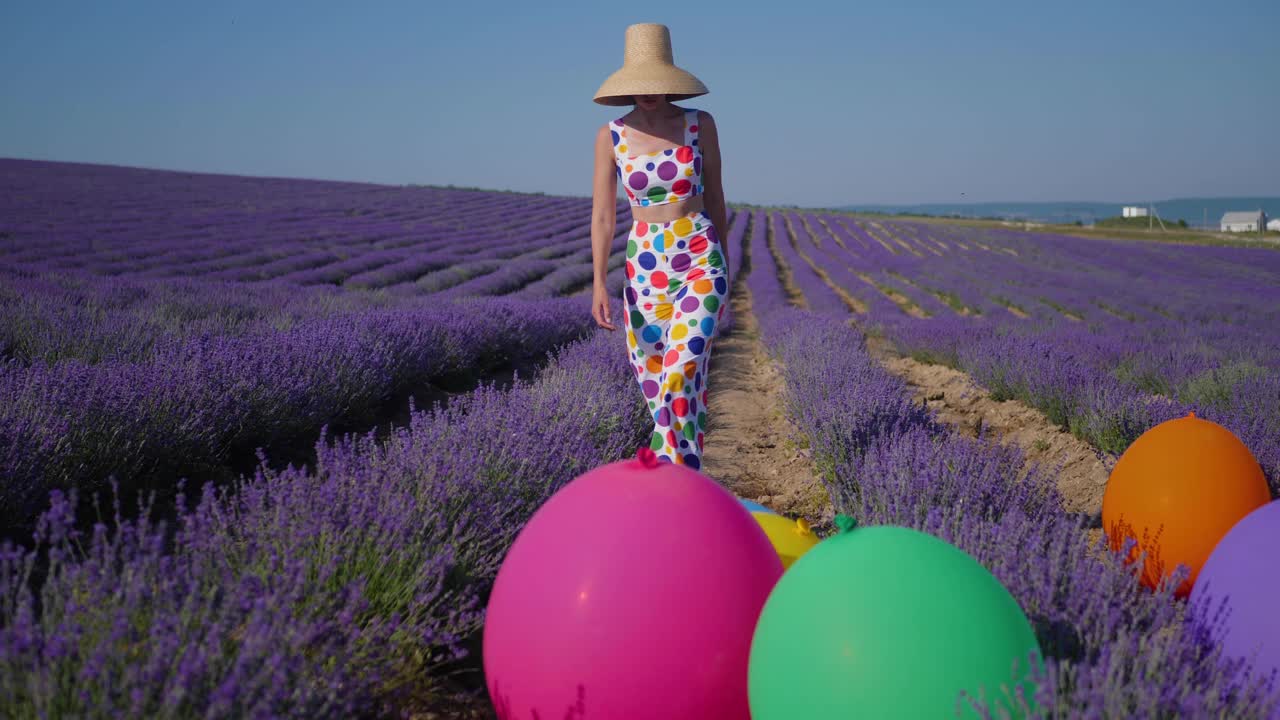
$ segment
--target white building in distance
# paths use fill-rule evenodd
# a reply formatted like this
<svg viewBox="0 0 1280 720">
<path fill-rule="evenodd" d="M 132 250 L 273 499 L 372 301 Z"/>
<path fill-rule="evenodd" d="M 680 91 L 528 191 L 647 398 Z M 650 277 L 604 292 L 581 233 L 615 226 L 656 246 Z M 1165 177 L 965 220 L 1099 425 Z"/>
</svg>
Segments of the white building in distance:
<svg viewBox="0 0 1280 720">
<path fill-rule="evenodd" d="M 1266 226 L 1268 231 L 1273 231 L 1280 232 L 1280 218 L 1276 218 L 1268 221 Z"/>
<path fill-rule="evenodd" d="M 1122 210 L 1122 216 L 1127 218 L 1130 217 L 1148 217 L 1148 210 L 1146 207 L 1136 206 L 1124 206 Z"/>
<path fill-rule="evenodd" d="M 1220 228 L 1222 232 L 1258 232 L 1266 223 L 1266 215 L 1260 210 L 1255 211 L 1227 212 L 1221 217 Z"/>
</svg>

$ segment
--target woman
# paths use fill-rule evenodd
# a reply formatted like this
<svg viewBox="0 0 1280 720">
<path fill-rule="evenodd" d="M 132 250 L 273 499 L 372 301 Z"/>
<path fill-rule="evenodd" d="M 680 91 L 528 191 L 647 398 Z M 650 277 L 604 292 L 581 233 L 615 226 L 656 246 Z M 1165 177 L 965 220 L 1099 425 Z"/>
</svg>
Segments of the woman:
<svg viewBox="0 0 1280 720">
<path fill-rule="evenodd" d="M 706 423 L 707 379 L 711 345 L 725 310 L 729 286 L 727 256 L 720 240 L 727 225 L 717 133 L 713 117 L 704 111 L 676 106 L 670 103 L 706 94 L 708 90 L 696 77 L 673 64 L 669 30 L 661 24 L 637 24 L 626 28 L 624 66 L 605 80 L 593 100 L 608 106 L 636 105 L 632 111 L 600 128 L 595 141 L 592 236 L 594 275 L 592 313 L 598 325 L 614 331 L 606 282 L 608 254 L 615 231 L 617 184 L 621 180 L 631 204 L 633 221 L 627 245 L 626 286 L 622 295 L 629 358 L 656 424 L 649 446 L 660 460 L 700 469 Z"/>
</svg>

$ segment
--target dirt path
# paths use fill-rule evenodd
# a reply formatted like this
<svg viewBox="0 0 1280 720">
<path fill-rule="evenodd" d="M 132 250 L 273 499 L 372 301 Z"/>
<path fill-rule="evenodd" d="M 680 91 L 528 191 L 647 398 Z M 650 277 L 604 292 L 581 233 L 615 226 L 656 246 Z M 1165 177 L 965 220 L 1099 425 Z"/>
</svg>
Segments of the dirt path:
<svg viewBox="0 0 1280 720">
<path fill-rule="evenodd" d="M 1099 513 L 1112 459 L 1102 457 L 1088 444 L 1054 425 L 1040 411 L 1015 400 L 997 401 L 963 372 L 941 365 L 928 364 L 896 355 L 888 341 L 869 337 L 867 347 L 884 367 L 907 382 L 917 402 L 923 402 L 944 422 L 971 436 L 976 436 L 979 426 L 995 433 L 1003 443 L 1011 443 L 1021 449 L 1030 463 L 1039 463 L 1051 472 L 1057 469 L 1058 487 L 1062 494 L 1066 511 L 1095 516 Z"/>
<path fill-rule="evenodd" d="M 719 481 L 740 497 L 758 502 L 787 517 L 803 517 L 820 532 L 832 523 L 833 509 L 826 491 L 814 474 L 810 460 L 788 437 L 789 423 L 784 414 L 782 396 L 783 380 L 762 346 L 749 292 L 743 282 L 732 289 L 730 302 L 734 318 L 734 327 L 715 340 L 709 373 L 711 388 L 708 399 L 708 425 L 703 458 L 703 472 Z"/>
</svg>

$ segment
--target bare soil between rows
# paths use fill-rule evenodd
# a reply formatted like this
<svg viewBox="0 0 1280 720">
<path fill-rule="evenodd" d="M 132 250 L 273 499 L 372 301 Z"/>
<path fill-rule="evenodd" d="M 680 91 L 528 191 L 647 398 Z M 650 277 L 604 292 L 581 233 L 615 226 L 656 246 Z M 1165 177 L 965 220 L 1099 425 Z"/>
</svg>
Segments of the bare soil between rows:
<svg viewBox="0 0 1280 720">
<path fill-rule="evenodd" d="M 820 533 L 833 523 L 834 512 L 827 491 L 816 477 L 809 456 L 792 440 L 796 434 L 785 414 L 783 378 L 761 343 L 757 321 L 751 310 L 751 296 L 744 283 L 733 289 L 729 303 L 735 320 L 729 330 L 715 339 L 709 368 L 708 427 L 704 448 L 702 471 L 740 497 L 760 503 L 785 516 L 805 519 Z"/>
<path fill-rule="evenodd" d="M 1094 524 L 1099 523 L 1103 495 L 1114 459 L 1100 454 L 1092 446 L 1051 422 L 1042 412 L 1017 400 L 998 401 L 963 372 L 943 365 L 923 363 L 897 354 L 888 340 L 868 337 L 867 346 L 872 355 L 890 372 L 904 380 L 912 392 L 914 400 L 929 407 L 940 420 L 974 438 L 981 431 L 994 434 L 1000 442 L 1016 446 L 1024 453 L 1028 467 L 1037 464 L 1055 476 L 1067 512 L 1089 515 Z"/>
</svg>

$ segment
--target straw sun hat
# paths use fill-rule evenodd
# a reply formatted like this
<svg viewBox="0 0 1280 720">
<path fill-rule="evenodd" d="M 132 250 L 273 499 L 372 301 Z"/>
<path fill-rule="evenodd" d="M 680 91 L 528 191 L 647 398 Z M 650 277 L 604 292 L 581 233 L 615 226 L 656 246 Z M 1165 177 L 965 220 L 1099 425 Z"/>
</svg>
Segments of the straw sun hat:
<svg viewBox="0 0 1280 720">
<path fill-rule="evenodd" d="M 596 92 L 594 102 L 604 105 L 619 106 L 633 104 L 632 95 L 649 94 L 666 94 L 669 101 L 680 100 L 707 94 L 709 90 L 697 77 L 674 64 L 669 28 L 665 25 L 653 23 L 631 24 L 625 31 L 624 65 L 608 77 Z"/>
</svg>

